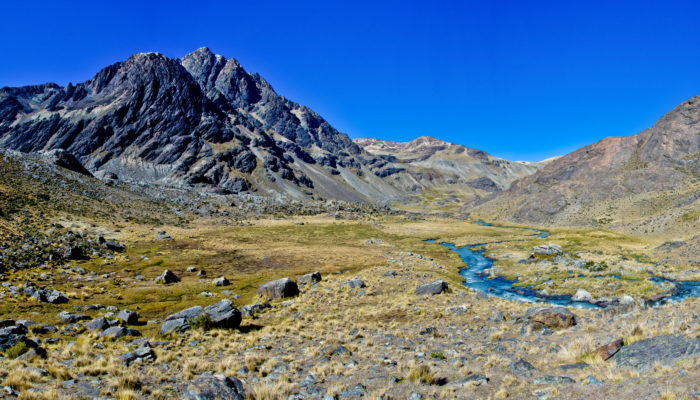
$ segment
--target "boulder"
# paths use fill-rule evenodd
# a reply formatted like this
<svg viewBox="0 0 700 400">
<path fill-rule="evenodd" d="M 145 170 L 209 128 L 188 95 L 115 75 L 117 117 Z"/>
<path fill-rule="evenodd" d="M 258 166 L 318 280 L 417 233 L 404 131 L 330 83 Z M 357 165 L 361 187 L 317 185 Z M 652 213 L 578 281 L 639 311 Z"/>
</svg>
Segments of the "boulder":
<svg viewBox="0 0 700 400">
<path fill-rule="evenodd" d="M 88 315 L 84 314 L 73 314 L 67 311 L 62 311 L 59 315 L 61 318 L 63 322 L 69 323 L 73 323 L 84 320 L 89 320 L 92 318 Z"/>
<path fill-rule="evenodd" d="M 226 299 L 204 308 L 204 312 L 208 314 L 214 327 L 221 328 L 227 328 L 229 329 L 236 328 L 240 325 L 241 319 L 241 312 L 236 308 L 231 300 Z"/>
<path fill-rule="evenodd" d="M 510 368 L 515 375 L 522 378 L 526 378 L 532 376 L 537 370 L 531 363 L 521 358 L 510 364 Z"/>
<path fill-rule="evenodd" d="M 214 328 L 226 328 L 230 329 L 238 327 L 241 321 L 241 312 L 235 308 L 232 301 L 226 299 L 205 308 L 198 306 L 189 308 L 168 316 L 161 326 L 160 334 L 172 332 L 182 332 L 191 328 L 192 323 L 202 314 L 208 315 Z"/>
<path fill-rule="evenodd" d="M 310 285 L 315 284 L 321 281 L 322 279 L 320 272 L 317 271 L 312 273 L 306 274 L 302 276 L 297 281 L 301 284 L 308 284 Z"/>
<path fill-rule="evenodd" d="M 563 307 L 535 307 L 527 310 L 524 318 L 525 320 L 525 330 L 528 332 L 540 330 L 545 328 L 558 329 L 567 328 L 576 325 L 576 316 L 567 309 Z"/>
<path fill-rule="evenodd" d="M 601 346 L 596 349 L 596 353 L 604 360 L 607 360 L 618 352 L 623 345 L 623 339 L 619 339 L 609 343 Z"/>
<path fill-rule="evenodd" d="M 221 374 L 204 374 L 189 384 L 185 392 L 182 397 L 183 400 L 214 400 L 221 399 L 244 400 L 246 397 L 243 385 L 241 381 L 235 378 L 231 378 Z"/>
<path fill-rule="evenodd" d="M 129 366 L 131 364 L 135 361 L 140 360 L 138 361 L 155 360 L 156 358 L 156 354 L 149 345 L 144 345 L 131 352 L 128 352 L 120 356 L 121 361 L 123 362 L 125 366 Z"/>
<path fill-rule="evenodd" d="M 553 256 L 560 255 L 564 254 L 560 246 L 555 244 L 548 244 L 546 245 L 539 245 L 533 247 L 533 256 Z"/>
<path fill-rule="evenodd" d="M 286 278 L 271 281 L 263 284 L 258 287 L 257 294 L 262 297 L 267 298 L 272 300 L 295 296 L 299 293 L 298 286 L 293 280 Z"/>
<path fill-rule="evenodd" d="M 106 329 L 110 327 L 109 323 L 105 317 L 99 317 L 83 324 L 90 331 L 97 331 Z"/>
<path fill-rule="evenodd" d="M 214 285 L 217 286 L 226 286 L 230 285 L 230 283 L 228 279 L 224 276 L 220 276 L 222 277 L 215 278 L 213 281 Z"/>
<path fill-rule="evenodd" d="M 115 326 L 109 328 L 102 332 L 101 336 L 111 339 L 118 339 L 122 337 L 129 336 L 141 336 L 141 333 L 137 330 L 129 328 L 119 326 Z"/>
<path fill-rule="evenodd" d="M 448 289 L 448 285 L 445 281 L 441 280 L 437 280 L 437 281 L 422 285 L 418 286 L 415 290 L 415 295 L 433 295 L 442 293 Z"/>
<path fill-rule="evenodd" d="M 676 334 L 672 335 L 663 335 L 641 340 L 630 344 L 621 348 L 611 359 L 616 361 L 617 365 L 623 367 L 629 367 L 639 372 L 648 372 L 654 369 L 657 363 L 663 365 L 669 366 L 674 364 L 681 360 L 700 357 L 700 338 L 689 339 L 682 335 Z"/>
<path fill-rule="evenodd" d="M 163 272 L 159 277 L 155 279 L 155 282 L 159 284 L 168 284 L 173 283 L 180 282 L 180 279 L 171 271 L 166 269 Z"/>
<path fill-rule="evenodd" d="M 83 249 L 81 246 L 73 245 L 75 246 L 70 246 L 64 253 L 64 258 L 68 259 L 69 260 L 81 260 L 87 258 L 84 253 Z"/>
<path fill-rule="evenodd" d="M 250 305 L 243 306 L 241 310 L 243 316 L 248 317 L 254 317 L 257 313 L 261 312 L 266 309 L 271 308 L 270 304 L 269 303 L 265 303 L 259 302 L 261 303 L 257 303 Z"/>
<path fill-rule="evenodd" d="M 124 321 L 124 323 L 125 323 L 129 325 L 133 325 L 137 324 L 140 316 L 138 312 L 127 310 L 125 309 L 120 312 L 117 317 Z"/>
<path fill-rule="evenodd" d="M 57 290 L 53 289 L 40 289 L 34 291 L 31 295 L 36 298 L 40 301 L 52 304 L 60 304 L 67 303 L 69 300 L 67 296 L 61 292 Z"/>
<path fill-rule="evenodd" d="M 45 162 L 70 170 L 86 176 L 92 177 L 93 176 L 78 160 L 74 155 L 63 149 L 54 149 L 52 150 L 42 150 L 37 153 Z"/>
<path fill-rule="evenodd" d="M 126 248 L 124 245 L 120 244 L 115 241 L 111 240 L 107 240 L 109 241 L 104 242 L 104 246 L 111 251 L 120 252 L 124 251 Z"/>
<path fill-rule="evenodd" d="M 343 284 L 343 286 L 347 286 L 351 288 L 362 288 L 366 287 L 365 282 L 360 279 L 356 278 L 348 281 Z"/>
<path fill-rule="evenodd" d="M 589 302 L 593 300 L 591 293 L 583 289 L 579 288 L 576 292 L 572 297 L 572 301 L 581 302 Z"/>
</svg>

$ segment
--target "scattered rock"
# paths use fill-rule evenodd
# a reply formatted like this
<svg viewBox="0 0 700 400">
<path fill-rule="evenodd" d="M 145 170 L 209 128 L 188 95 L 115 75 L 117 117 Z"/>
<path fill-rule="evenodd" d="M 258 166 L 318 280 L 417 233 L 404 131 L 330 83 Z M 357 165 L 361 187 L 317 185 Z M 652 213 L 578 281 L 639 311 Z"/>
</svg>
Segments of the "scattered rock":
<svg viewBox="0 0 700 400">
<path fill-rule="evenodd" d="M 214 285 L 217 286 L 226 286 L 230 285 L 230 283 L 228 279 L 224 276 L 220 276 L 222 277 L 215 278 L 213 281 Z"/>
<path fill-rule="evenodd" d="M 107 329 L 102 332 L 101 336 L 111 339 L 115 340 L 127 336 L 141 336 L 141 334 L 138 330 L 119 326 L 115 326 Z"/>
<path fill-rule="evenodd" d="M 243 306 L 241 310 L 243 316 L 249 317 L 253 317 L 258 313 L 263 311 L 263 310 L 271 308 L 270 304 L 268 303 L 255 303 L 255 304 Z"/>
<path fill-rule="evenodd" d="M 124 354 L 119 357 L 127 367 L 135 361 L 140 361 L 155 360 L 156 356 L 155 352 L 151 349 L 150 345 L 145 345 L 140 347 L 133 351 Z"/>
<path fill-rule="evenodd" d="M 161 326 L 160 334 L 172 332 L 182 332 L 191 328 L 191 325 L 200 315 L 205 314 L 209 316 L 212 327 L 221 328 L 234 328 L 238 327 L 241 321 L 241 312 L 235 308 L 232 301 L 226 299 L 205 308 L 198 306 L 189 308 L 168 316 Z"/>
<path fill-rule="evenodd" d="M 545 245 L 539 245 L 533 247 L 533 257 L 540 256 L 551 256 L 560 255 L 564 254 L 560 246 L 555 244 L 549 244 Z"/>
<path fill-rule="evenodd" d="M 618 352 L 623 345 L 623 339 L 619 339 L 605 345 L 601 346 L 596 349 L 596 353 L 604 360 L 607 360 Z"/>
<path fill-rule="evenodd" d="M 257 292 L 258 295 L 272 300 L 295 296 L 299 293 L 298 286 L 293 280 L 286 278 L 276 280 L 265 283 L 259 286 Z"/>
<path fill-rule="evenodd" d="M 437 280 L 437 281 L 430 283 L 418 286 L 415 290 L 415 295 L 433 295 L 442 293 L 448 289 L 448 285 L 445 281 L 441 280 Z"/>
<path fill-rule="evenodd" d="M 533 382 L 538 385 L 551 385 L 556 384 L 575 383 L 574 379 L 564 376 L 543 376 L 541 377 L 536 377 Z"/>
<path fill-rule="evenodd" d="M 68 297 L 60 291 L 53 289 L 41 289 L 33 291 L 32 296 L 39 300 L 39 301 L 52 304 L 63 304 L 69 301 Z"/>
<path fill-rule="evenodd" d="M 570 327 L 576 325 L 576 316 L 564 307 L 535 307 L 527 310 L 524 318 L 525 320 L 524 331 L 528 333 L 534 331 L 538 331 L 545 328 L 556 329 L 560 329 Z"/>
<path fill-rule="evenodd" d="M 221 374 L 207 375 L 201 376 L 190 384 L 183 396 L 183 400 L 214 400 L 221 399 L 244 400 L 246 397 L 242 382 L 235 378 L 231 378 Z"/>
<path fill-rule="evenodd" d="M 104 246 L 111 251 L 120 252 L 124 251 L 127 247 L 123 245 L 118 243 L 117 242 L 112 240 L 107 240 L 109 241 L 104 242 Z"/>
<path fill-rule="evenodd" d="M 311 284 L 309 285 L 315 284 L 321 281 L 322 279 L 320 272 L 317 271 L 312 273 L 306 274 L 302 276 L 297 281 L 301 284 Z"/>
<path fill-rule="evenodd" d="M 140 317 L 139 313 L 134 311 L 127 310 L 125 309 L 120 312 L 117 317 L 124 321 L 124 323 L 125 323 L 129 325 L 133 325 L 137 324 Z"/>
<path fill-rule="evenodd" d="M 525 378 L 530 377 L 533 373 L 537 371 L 535 367 L 527 361 L 521 358 L 510 364 L 510 368 L 516 376 Z"/>
<path fill-rule="evenodd" d="M 579 288 L 576 293 L 572 296 L 572 301 L 581 302 L 589 302 L 593 300 L 591 293 L 583 289 Z"/>
<path fill-rule="evenodd" d="M 90 331 L 97 331 L 106 329 L 110 327 L 109 323 L 105 317 L 99 317 L 85 323 L 84 326 Z"/>
<path fill-rule="evenodd" d="M 348 281 L 343 284 L 343 286 L 347 286 L 351 288 L 362 288 L 366 287 L 365 282 L 360 279 L 356 278 Z"/>
<path fill-rule="evenodd" d="M 84 314 L 73 314 L 67 311 L 62 311 L 59 315 L 64 322 L 69 323 L 74 323 L 83 320 L 89 320 L 92 318 L 88 315 Z"/>
<path fill-rule="evenodd" d="M 180 279 L 171 271 L 166 269 L 163 272 L 159 277 L 155 279 L 155 282 L 159 284 L 168 284 L 173 283 L 180 282 Z"/>
</svg>

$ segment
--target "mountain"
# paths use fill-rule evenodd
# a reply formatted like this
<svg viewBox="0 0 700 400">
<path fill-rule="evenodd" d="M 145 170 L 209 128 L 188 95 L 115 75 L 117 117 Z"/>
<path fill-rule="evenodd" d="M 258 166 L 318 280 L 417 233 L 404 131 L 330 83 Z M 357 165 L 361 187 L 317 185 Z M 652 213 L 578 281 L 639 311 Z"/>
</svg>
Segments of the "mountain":
<svg viewBox="0 0 700 400">
<path fill-rule="evenodd" d="M 664 116 L 651 128 L 629 137 L 610 137 L 566 155 L 550 163 L 537 172 L 514 183 L 505 195 L 480 207 L 476 213 L 498 219 L 527 223 L 573 225 L 616 225 L 637 232 L 644 233 L 680 230 L 691 231 L 697 226 L 700 212 L 700 95 L 683 103 Z"/>
<path fill-rule="evenodd" d="M 545 164 L 509 161 L 492 156 L 480 150 L 473 149 L 457 144 L 449 143 L 433 137 L 423 136 L 409 142 L 403 143 L 373 139 L 357 139 L 353 141 L 369 153 L 392 161 L 394 184 L 407 193 L 407 197 L 403 199 L 403 203 L 423 204 L 427 207 L 442 206 L 443 209 L 460 208 L 494 196 L 509 188 L 514 180 L 533 174 Z"/>
<path fill-rule="evenodd" d="M 201 48 L 181 59 L 172 59 L 157 53 L 140 53 L 105 68 L 88 81 L 63 87 L 53 83 L 0 90 L 0 147 L 30 153 L 60 149 L 73 156 L 95 176 L 142 182 L 226 193 L 256 192 L 262 195 L 281 196 L 299 199 L 336 199 L 348 201 L 384 201 L 403 198 L 443 184 L 466 183 L 486 192 L 504 189 L 515 178 L 535 171 L 531 166 L 498 160 L 479 151 L 448 147 L 419 162 L 422 167 L 408 166 L 410 155 L 367 151 L 334 128 L 314 111 L 280 96 L 260 75 L 249 73 L 234 59 L 216 55 L 207 48 Z M 463 151 L 464 155 L 450 162 L 449 151 Z M 469 167 L 458 166 L 463 158 Z"/>
</svg>

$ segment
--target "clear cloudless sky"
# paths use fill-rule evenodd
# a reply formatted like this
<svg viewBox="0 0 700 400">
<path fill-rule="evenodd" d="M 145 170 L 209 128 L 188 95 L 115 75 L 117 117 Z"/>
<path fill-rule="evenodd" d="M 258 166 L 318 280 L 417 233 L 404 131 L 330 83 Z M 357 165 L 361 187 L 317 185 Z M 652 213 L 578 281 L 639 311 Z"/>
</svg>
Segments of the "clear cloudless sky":
<svg viewBox="0 0 700 400">
<path fill-rule="evenodd" d="M 700 92 L 700 2 L 638 1 L 379 1 L 155 1 L 3 1 L 0 10 L 0 86 L 16 86 L 48 82 L 64 85 L 89 80 L 99 69 L 139 52 L 157 51 L 171 57 L 180 57 L 204 45 L 223 56 L 236 58 L 248 71 L 261 73 L 281 95 L 315 109 L 334 126 L 354 138 L 363 137 L 407 141 L 426 134 L 511 159 L 533 161 L 565 153 L 608 136 L 631 135 L 649 127 L 667 111 Z"/>
</svg>

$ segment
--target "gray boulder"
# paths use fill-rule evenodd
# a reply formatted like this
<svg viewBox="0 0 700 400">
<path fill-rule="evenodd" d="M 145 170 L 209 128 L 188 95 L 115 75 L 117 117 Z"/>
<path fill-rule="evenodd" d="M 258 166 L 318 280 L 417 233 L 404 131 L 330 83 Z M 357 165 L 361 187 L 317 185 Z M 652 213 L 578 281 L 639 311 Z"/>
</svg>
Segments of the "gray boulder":
<svg viewBox="0 0 700 400">
<path fill-rule="evenodd" d="M 126 310 L 122 310 L 118 315 L 117 317 L 124 321 L 124 323 L 125 323 L 129 325 L 133 325 L 137 324 L 140 317 L 139 313 L 134 311 Z"/>
<path fill-rule="evenodd" d="M 299 294 L 298 286 L 294 281 L 288 278 L 277 279 L 263 284 L 258 287 L 257 294 L 262 297 L 272 300 L 295 296 Z"/>
<path fill-rule="evenodd" d="M 41 289 L 33 291 L 31 295 L 39 300 L 39 301 L 52 304 L 63 304 L 69 301 L 68 297 L 60 291 L 53 289 Z"/>
<path fill-rule="evenodd" d="M 168 284 L 173 283 L 180 282 L 180 279 L 171 271 L 166 269 L 163 272 L 159 277 L 155 279 L 155 282 L 159 284 Z"/>
<path fill-rule="evenodd" d="M 343 286 L 347 286 L 351 288 L 362 288 L 366 287 L 366 285 L 364 281 L 360 279 L 356 278 L 348 281 L 343 284 Z"/>
<path fill-rule="evenodd" d="M 105 317 L 99 317 L 85 323 L 84 324 L 85 327 L 90 331 L 97 331 L 106 329 L 110 327 L 109 323 Z"/>
<path fill-rule="evenodd" d="M 215 278 L 213 281 L 214 285 L 217 286 L 226 286 L 230 285 L 230 283 L 228 279 L 224 276 L 220 276 L 222 277 Z"/>
<path fill-rule="evenodd" d="M 137 330 L 129 328 L 119 326 L 115 326 L 109 328 L 102 332 L 101 336 L 110 339 L 118 339 L 122 337 L 129 336 L 141 336 L 141 333 Z"/>
<path fill-rule="evenodd" d="M 201 315 L 206 314 L 212 323 L 212 327 L 232 329 L 238 327 L 241 321 L 241 312 L 236 308 L 231 300 L 226 299 L 205 308 L 197 306 L 169 315 L 164 322 L 161 327 L 160 333 L 163 334 L 171 332 L 182 332 L 191 328 L 193 322 Z"/>
<path fill-rule="evenodd" d="M 611 359 L 616 361 L 618 366 L 625 367 L 629 367 L 640 372 L 648 372 L 652 370 L 658 362 L 663 365 L 672 365 L 681 360 L 700 357 L 700 338 L 689 339 L 681 335 L 676 334 L 674 335 L 663 335 L 641 340 L 621 348 Z"/>
<path fill-rule="evenodd" d="M 415 290 L 415 295 L 433 295 L 442 293 L 448 289 L 448 285 L 445 281 L 441 280 L 437 280 L 437 281 L 422 285 L 418 286 Z"/>
<path fill-rule="evenodd" d="M 593 299 L 591 293 L 583 289 L 578 289 L 576 293 L 572 296 L 572 300 L 574 301 L 581 302 L 588 302 L 592 300 Z"/>
<path fill-rule="evenodd" d="M 297 281 L 301 284 L 311 284 L 309 285 L 315 284 L 321 281 L 322 279 L 320 272 L 317 271 L 312 273 L 306 274 L 302 276 Z"/>
<path fill-rule="evenodd" d="M 257 303 L 250 305 L 243 306 L 241 310 L 242 314 L 246 317 L 254 317 L 255 315 L 256 314 L 261 312 L 272 307 L 270 305 L 269 303 L 265 303 L 259 302 L 261 303 Z"/>
<path fill-rule="evenodd" d="M 533 247 L 533 256 L 553 256 L 560 255 L 564 254 L 562 249 L 559 245 L 553 244 L 549 244 L 545 245 L 539 245 Z"/>
<path fill-rule="evenodd" d="M 235 378 L 231 378 L 221 374 L 216 374 L 212 375 L 204 374 L 188 385 L 187 389 L 183 395 L 182 399 L 187 400 L 216 400 L 221 399 L 244 400 L 246 397 L 242 382 Z"/>
<path fill-rule="evenodd" d="M 144 345 L 131 352 L 128 352 L 120 356 L 121 361 L 127 366 L 138 360 L 140 361 L 155 360 L 156 358 L 156 354 L 149 345 Z"/>
</svg>

